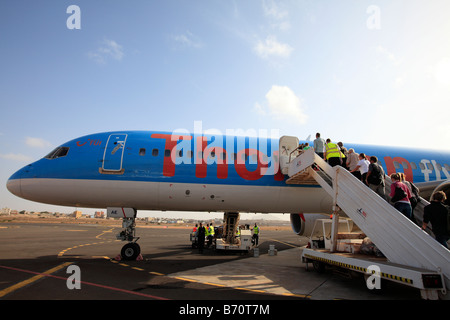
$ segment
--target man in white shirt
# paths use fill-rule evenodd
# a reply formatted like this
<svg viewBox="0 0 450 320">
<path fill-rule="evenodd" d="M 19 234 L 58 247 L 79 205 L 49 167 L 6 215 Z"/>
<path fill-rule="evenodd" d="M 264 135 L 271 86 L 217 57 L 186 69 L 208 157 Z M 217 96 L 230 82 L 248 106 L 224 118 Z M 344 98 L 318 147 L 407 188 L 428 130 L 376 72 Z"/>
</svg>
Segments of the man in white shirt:
<svg viewBox="0 0 450 320">
<path fill-rule="evenodd" d="M 361 174 L 361 180 L 365 185 L 366 183 L 366 178 L 370 162 L 366 159 L 366 157 L 364 153 L 360 153 L 359 156 L 359 160 L 355 169 L 351 171 L 351 172 L 359 170 Z"/>
</svg>

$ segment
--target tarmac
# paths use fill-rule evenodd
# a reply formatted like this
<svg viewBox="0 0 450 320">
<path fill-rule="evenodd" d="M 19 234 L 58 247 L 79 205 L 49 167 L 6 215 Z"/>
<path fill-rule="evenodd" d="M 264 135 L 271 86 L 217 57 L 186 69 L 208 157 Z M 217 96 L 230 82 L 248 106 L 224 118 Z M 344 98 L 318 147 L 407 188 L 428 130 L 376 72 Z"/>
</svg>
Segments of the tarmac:
<svg viewBox="0 0 450 320">
<path fill-rule="evenodd" d="M 368 290 L 364 278 L 361 274 L 344 272 L 333 269 L 328 270 L 324 273 L 315 272 L 310 264 L 307 271 L 306 264 L 301 261 L 302 247 L 279 251 L 275 256 L 267 253 L 254 257 L 227 262 L 216 265 L 198 268 L 168 275 L 168 276 L 189 281 L 194 281 L 220 287 L 229 287 L 240 290 L 294 297 L 311 300 L 401 300 L 410 299 L 415 300 L 421 298 L 418 290 L 395 283 L 385 282 L 381 284 L 386 287 L 378 291 L 376 289 Z"/>
<path fill-rule="evenodd" d="M 189 240 L 190 230 L 167 227 L 155 228 L 137 228 L 142 254 L 142 261 L 125 261 L 116 259 L 124 243 L 114 238 L 121 228 L 108 226 L 31 223 L 1 223 L 0 228 L 0 300 L 162 300 L 168 299 L 173 301 L 280 300 L 310 301 L 315 300 L 420 300 L 420 292 L 416 289 L 388 281 L 382 283 L 382 290 L 368 290 L 362 274 L 352 274 L 332 269 L 319 273 L 307 267 L 301 260 L 301 253 L 308 238 L 295 236 L 292 231 L 262 229 L 259 247 L 259 255 L 228 252 L 217 252 L 209 248 L 202 254 L 191 247 Z M 81 273 L 81 290 L 72 290 L 66 285 L 70 275 L 69 266 L 77 266 Z M 271 245 L 277 249 L 277 255 L 269 254 Z"/>
</svg>

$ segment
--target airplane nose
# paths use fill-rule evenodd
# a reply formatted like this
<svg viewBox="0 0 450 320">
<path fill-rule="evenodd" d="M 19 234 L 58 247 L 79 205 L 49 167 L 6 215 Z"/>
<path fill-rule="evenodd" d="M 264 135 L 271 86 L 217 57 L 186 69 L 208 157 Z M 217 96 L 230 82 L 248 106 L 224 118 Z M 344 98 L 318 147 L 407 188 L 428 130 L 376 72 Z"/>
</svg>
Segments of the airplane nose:
<svg viewBox="0 0 450 320">
<path fill-rule="evenodd" d="M 7 189 L 13 194 L 19 197 L 22 197 L 21 182 L 21 170 L 20 170 L 14 174 L 8 179 L 7 184 Z"/>
</svg>

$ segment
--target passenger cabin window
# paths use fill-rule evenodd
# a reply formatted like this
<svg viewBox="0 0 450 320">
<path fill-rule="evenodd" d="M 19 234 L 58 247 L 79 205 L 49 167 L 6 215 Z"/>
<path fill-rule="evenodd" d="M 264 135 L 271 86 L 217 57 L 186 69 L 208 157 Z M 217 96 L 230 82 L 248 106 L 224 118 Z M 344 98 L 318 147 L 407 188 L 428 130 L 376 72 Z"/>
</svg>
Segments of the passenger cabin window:
<svg viewBox="0 0 450 320">
<path fill-rule="evenodd" d="M 46 159 L 50 159 L 50 160 L 67 156 L 69 149 L 68 147 L 59 147 L 55 149 L 50 153 L 46 156 L 45 157 Z"/>
<path fill-rule="evenodd" d="M 153 149 L 152 152 L 152 156 L 158 156 L 159 152 L 159 150 L 157 149 Z"/>
<path fill-rule="evenodd" d="M 144 148 L 140 148 L 139 153 L 140 156 L 145 156 L 146 152 L 146 149 Z"/>
</svg>

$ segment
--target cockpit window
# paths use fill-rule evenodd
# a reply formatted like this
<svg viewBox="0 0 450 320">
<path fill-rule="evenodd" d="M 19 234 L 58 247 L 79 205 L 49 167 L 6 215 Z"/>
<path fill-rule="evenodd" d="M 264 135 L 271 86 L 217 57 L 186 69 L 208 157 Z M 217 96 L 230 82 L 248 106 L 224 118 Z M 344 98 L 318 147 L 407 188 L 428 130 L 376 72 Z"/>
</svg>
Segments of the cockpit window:
<svg viewBox="0 0 450 320">
<path fill-rule="evenodd" d="M 44 158 L 48 159 L 54 159 L 67 156 L 69 149 L 68 147 L 59 147 L 55 149 Z"/>
</svg>

